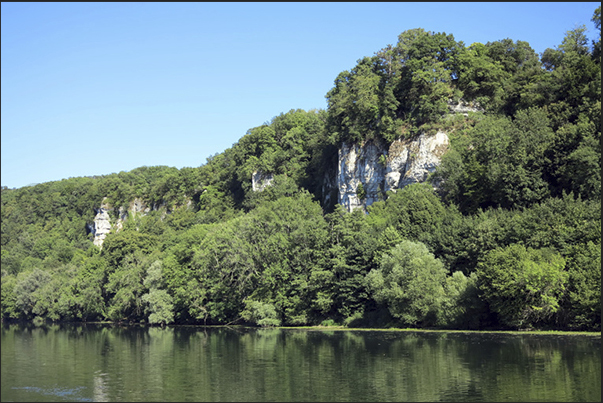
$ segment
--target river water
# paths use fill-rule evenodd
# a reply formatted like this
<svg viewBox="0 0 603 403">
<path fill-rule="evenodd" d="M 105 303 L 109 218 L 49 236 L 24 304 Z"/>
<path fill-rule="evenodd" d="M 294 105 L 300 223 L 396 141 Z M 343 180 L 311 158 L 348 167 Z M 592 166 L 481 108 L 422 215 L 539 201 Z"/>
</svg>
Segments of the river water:
<svg viewBox="0 0 603 403">
<path fill-rule="evenodd" d="M 517 334 L 497 333 L 271 329 L 208 327 L 175 327 L 171 328 L 125 327 L 106 325 L 68 325 L 28 326 L 3 324 L 1 332 L 1 401 L 8 401 L 278 401 L 399 401 L 547 401 L 601 401 L 601 335 Z"/>
</svg>

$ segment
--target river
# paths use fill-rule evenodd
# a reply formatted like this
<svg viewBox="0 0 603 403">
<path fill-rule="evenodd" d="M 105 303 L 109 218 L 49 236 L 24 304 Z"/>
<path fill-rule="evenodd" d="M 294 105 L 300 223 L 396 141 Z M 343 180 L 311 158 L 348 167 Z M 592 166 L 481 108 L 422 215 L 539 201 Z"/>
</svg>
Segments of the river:
<svg viewBox="0 0 603 403">
<path fill-rule="evenodd" d="M 532 334 L 472 332 L 449 332 L 295 329 L 262 329 L 214 327 L 179 327 L 159 328 L 135 326 L 124 327 L 100 324 L 27 326 L 3 324 L 1 332 L 1 401 L 146 401 L 150 402 L 187 401 L 372 401 L 548 401 L 601 401 L 601 335 Z"/>
</svg>

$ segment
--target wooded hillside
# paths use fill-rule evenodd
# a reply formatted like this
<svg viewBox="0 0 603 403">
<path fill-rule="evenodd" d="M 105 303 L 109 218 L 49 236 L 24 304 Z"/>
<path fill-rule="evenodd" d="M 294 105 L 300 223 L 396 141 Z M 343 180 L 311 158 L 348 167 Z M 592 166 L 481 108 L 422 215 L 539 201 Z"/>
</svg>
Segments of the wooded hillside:
<svg viewBox="0 0 603 403">
<path fill-rule="evenodd" d="M 72 178 L 15 189 L 1 188 L 2 320 L 131 321 L 153 324 L 193 324 L 316 325 L 431 327 L 464 329 L 519 328 L 601 330 L 601 75 L 600 6 L 591 19 L 600 34 L 595 40 L 585 37 L 585 26 L 568 31 L 562 43 L 538 56 L 527 42 L 507 40 L 466 45 L 449 34 L 413 29 L 400 33 L 397 42 L 358 60 L 356 67 L 339 74 L 327 95 L 327 110 L 292 109 L 249 131 L 235 144 L 197 168 L 144 167 L 105 176 Z M 341 143 L 374 141 L 386 144 L 439 130 L 447 132 L 451 145 L 429 182 L 403 187 L 362 211 L 348 212 L 327 197 Z M 103 204 L 111 207 L 111 219 L 124 225 L 120 230 L 113 229 L 100 248 L 92 244 L 94 216 Z M 273 174 L 273 182 L 262 191 L 252 190 L 252 175 L 257 172 Z M 448 105 L 462 100 L 481 111 L 450 116 Z M 135 199 L 149 208 L 148 213 L 126 213 Z"/>
</svg>

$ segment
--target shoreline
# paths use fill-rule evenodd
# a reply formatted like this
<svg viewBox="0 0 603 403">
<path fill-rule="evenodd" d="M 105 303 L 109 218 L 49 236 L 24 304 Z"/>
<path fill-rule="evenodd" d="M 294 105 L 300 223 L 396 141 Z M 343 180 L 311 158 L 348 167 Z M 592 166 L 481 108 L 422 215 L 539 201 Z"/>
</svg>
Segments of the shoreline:
<svg viewBox="0 0 603 403">
<path fill-rule="evenodd" d="M 208 325 L 186 324 L 174 324 L 163 326 L 151 325 L 144 323 L 124 323 L 105 321 L 83 322 L 55 322 L 36 324 L 33 322 L 3 322 L 2 325 L 30 325 L 35 327 L 39 327 L 67 325 L 103 325 L 123 327 L 142 327 L 164 329 L 169 328 L 173 329 L 180 328 L 219 328 L 242 329 L 265 330 L 294 330 L 317 331 L 357 331 L 390 332 L 423 333 L 458 333 L 481 334 L 501 334 L 532 335 L 575 336 L 580 335 L 594 337 L 601 337 L 601 331 L 543 330 L 532 329 L 528 330 L 498 330 L 494 329 L 486 330 L 454 329 L 437 329 L 433 328 L 429 329 L 415 328 L 357 328 L 341 326 L 285 326 L 263 327 L 239 325 Z"/>
</svg>

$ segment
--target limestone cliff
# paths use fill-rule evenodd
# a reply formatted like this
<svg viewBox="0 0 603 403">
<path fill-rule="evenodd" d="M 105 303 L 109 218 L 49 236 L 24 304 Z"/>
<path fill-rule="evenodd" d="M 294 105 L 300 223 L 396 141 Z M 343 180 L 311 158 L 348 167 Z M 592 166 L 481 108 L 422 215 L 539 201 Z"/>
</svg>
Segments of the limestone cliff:
<svg viewBox="0 0 603 403">
<path fill-rule="evenodd" d="M 164 219 L 172 211 L 165 203 L 155 204 L 151 206 L 147 205 L 142 199 L 138 198 L 133 199 L 126 208 L 120 206 L 116 220 L 108 213 L 113 210 L 111 205 L 107 203 L 107 198 L 104 198 L 99 208 L 95 210 L 96 214 L 93 223 L 87 224 L 88 232 L 93 236 L 93 244 L 101 248 L 105 238 L 114 229 L 116 233 L 121 230 L 125 221 L 136 216 L 144 216 L 153 211 L 162 211 L 161 219 Z M 192 208 L 193 202 L 189 197 L 184 204 L 171 206 L 173 209 L 180 208 Z"/>
<path fill-rule="evenodd" d="M 343 144 L 339 151 L 337 179 L 338 197 L 338 202 L 349 211 L 359 208 L 365 208 L 377 200 L 382 199 L 387 191 L 399 189 L 413 183 L 424 182 L 430 173 L 434 172 L 449 144 L 448 136 L 443 131 L 439 131 L 434 135 L 423 134 L 412 140 L 396 140 L 387 148 L 372 142 L 368 142 L 364 144 Z"/>
<path fill-rule="evenodd" d="M 384 198 L 386 192 L 403 188 L 410 184 L 424 182 L 440 163 L 442 156 L 449 147 L 449 137 L 444 131 L 439 131 L 434 135 L 422 134 L 411 140 L 397 140 L 391 143 L 388 147 L 369 141 L 363 144 L 344 144 L 340 147 L 338 155 L 338 162 L 335 186 L 338 192 L 338 203 L 342 205 L 349 211 L 359 208 L 364 209 L 376 201 Z M 466 116 L 470 113 L 476 113 L 483 112 L 483 108 L 478 104 L 461 100 L 457 102 L 448 101 L 449 117 L 458 114 Z"/>
<path fill-rule="evenodd" d="M 268 186 L 270 186 L 274 178 L 274 175 L 269 173 L 268 174 L 260 171 L 254 171 L 252 175 L 252 191 L 260 191 L 264 190 Z"/>
<path fill-rule="evenodd" d="M 101 249 L 105 238 L 110 233 L 113 227 L 117 232 L 123 228 L 123 223 L 127 218 L 129 214 L 135 215 L 139 214 L 146 215 L 151 209 L 141 199 L 135 198 L 130 204 L 128 209 L 120 208 L 117 220 L 112 219 L 109 213 L 112 209 L 105 198 L 98 209 L 94 209 L 96 213 L 93 224 L 88 225 L 89 230 L 93 237 L 93 243 Z"/>
<path fill-rule="evenodd" d="M 112 227 L 111 224 L 111 219 L 109 213 L 110 208 L 104 201 L 99 209 L 95 209 L 96 215 L 94 219 L 94 223 L 91 225 L 89 227 L 93 237 L 93 244 L 101 248 L 105 238 L 110 232 Z"/>
<path fill-rule="evenodd" d="M 441 130 L 434 135 L 423 134 L 411 140 L 397 140 L 386 146 L 370 141 L 360 144 L 353 144 L 343 143 L 339 149 L 336 171 L 324 173 L 322 190 L 323 196 L 323 205 L 329 205 L 332 201 L 331 195 L 337 198 L 337 202 L 349 211 L 359 208 L 364 209 L 376 201 L 384 198 L 387 191 L 394 191 L 413 183 L 424 182 L 430 173 L 434 172 L 449 145 L 449 140 L 447 134 Z M 255 171 L 252 175 L 252 191 L 261 191 L 272 184 L 273 174 Z"/>
</svg>

